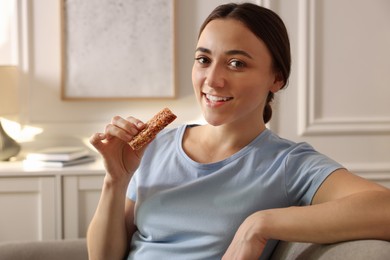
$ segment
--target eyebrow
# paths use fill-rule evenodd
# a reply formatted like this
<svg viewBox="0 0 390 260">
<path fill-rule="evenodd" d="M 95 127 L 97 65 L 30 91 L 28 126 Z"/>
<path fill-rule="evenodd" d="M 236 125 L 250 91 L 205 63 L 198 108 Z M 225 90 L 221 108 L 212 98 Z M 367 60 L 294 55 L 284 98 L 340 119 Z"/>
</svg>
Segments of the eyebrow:
<svg viewBox="0 0 390 260">
<path fill-rule="evenodd" d="M 251 59 L 253 59 L 251 55 L 245 51 L 241 50 L 228 50 L 230 51 L 226 51 L 225 54 L 230 55 L 242 55 L 247 57 Z M 203 47 L 199 47 L 194 51 L 197 52 L 202 52 L 206 53 L 211 54 L 211 50 L 208 49 Z"/>
</svg>

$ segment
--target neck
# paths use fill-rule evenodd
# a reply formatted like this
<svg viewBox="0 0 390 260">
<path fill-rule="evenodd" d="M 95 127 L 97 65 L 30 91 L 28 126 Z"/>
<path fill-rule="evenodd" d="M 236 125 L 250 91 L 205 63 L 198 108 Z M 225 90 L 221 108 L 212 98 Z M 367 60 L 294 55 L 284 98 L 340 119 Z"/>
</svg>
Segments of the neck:
<svg viewBox="0 0 390 260">
<path fill-rule="evenodd" d="M 261 132 L 265 130 L 265 124 L 257 124 L 242 124 L 234 126 L 228 125 L 218 126 L 206 125 L 194 128 L 187 131 L 183 142 L 183 147 L 187 154 L 194 160 L 203 163 L 210 163 L 220 161 L 227 158 L 241 150 L 243 148 L 256 138 Z"/>
<path fill-rule="evenodd" d="M 266 129 L 265 125 L 261 123 L 248 123 L 244 124 L 240 123 L 235 125 L 228 125 L 216 126 L 206 125 L 203 130 L 204 135 L 201 136 L 203 141 L 211 145 L 213 144 L 218 145 L 223 144 L 224 148 L 231 147 L 235 147 L 241 149 L 247 145 L 253 140 L 262 132 Z"/>
</svg>

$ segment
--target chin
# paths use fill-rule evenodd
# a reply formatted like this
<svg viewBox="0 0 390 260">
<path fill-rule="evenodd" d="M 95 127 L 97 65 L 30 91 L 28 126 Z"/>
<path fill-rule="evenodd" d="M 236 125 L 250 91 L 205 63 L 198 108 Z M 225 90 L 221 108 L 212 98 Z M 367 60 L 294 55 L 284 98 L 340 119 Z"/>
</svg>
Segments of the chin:
<svg viewBox="0 0 390 260">
<path fill-rule="evenodd" d="M 226 119 L 225 121 L 221 116 L 213 115 L 211 115 L 211 116 L 204 113 L 203 115 L 206 122 L 210 125 L 215 126 L 219 126 L 223 125 L 227 123 Z"/>
</svg>

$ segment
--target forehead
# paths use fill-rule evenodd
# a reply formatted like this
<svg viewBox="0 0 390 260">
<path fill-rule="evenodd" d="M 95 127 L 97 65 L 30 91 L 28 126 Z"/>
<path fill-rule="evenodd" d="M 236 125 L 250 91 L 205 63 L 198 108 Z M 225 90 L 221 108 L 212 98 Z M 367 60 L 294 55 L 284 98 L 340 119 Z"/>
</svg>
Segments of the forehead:
<svg viewBox="0 0 390 260">
<path fill-rule="evenodd" d="M 254 34 L 245 24 L 240 21 L 233 19 L 219 19 L 213 20 L 208 23 L 200 35 L 198 42 L 198 47 L 203 47 L 207 48 L 211 50 L 226 49 L 242 49 L 249 52 L 253 54 L 266 53 L 268 54 L 268 49 L 263 41 Z"/>
<path fill-rule="evenodd" d="M 209 32 L 209 31 L 222 30 L 225 32 L 228 32 L 236 34 L 253 34 L 244 23 L 236 19 L 230 18 L 219 18 L 212 20 L 205 26 L 203 31 L 202 34 Z"/>
</svg>

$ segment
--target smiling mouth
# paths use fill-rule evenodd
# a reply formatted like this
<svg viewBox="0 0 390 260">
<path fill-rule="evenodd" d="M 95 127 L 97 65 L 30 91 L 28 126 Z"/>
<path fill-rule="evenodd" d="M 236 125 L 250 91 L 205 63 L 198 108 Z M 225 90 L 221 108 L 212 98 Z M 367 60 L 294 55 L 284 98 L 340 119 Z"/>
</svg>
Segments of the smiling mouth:
<svg viewBox="0 0 390 260">
<path fill-rule="evenodd" d="M 210 94 L 206 94 L 205 92 L 204 96 L 205 94 L 206 99 L 212 102 L 225 102 L 233 99 L 233 97 L 223 97 L 215 96 Z"/>
</svg>

